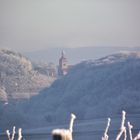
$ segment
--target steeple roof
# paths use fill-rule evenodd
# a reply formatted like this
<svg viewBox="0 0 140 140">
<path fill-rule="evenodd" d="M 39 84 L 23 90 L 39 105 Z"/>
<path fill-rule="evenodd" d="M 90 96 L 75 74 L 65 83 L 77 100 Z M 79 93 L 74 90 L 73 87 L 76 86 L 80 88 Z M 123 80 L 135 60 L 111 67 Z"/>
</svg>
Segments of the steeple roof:
<svg viewBox="0 0 140 140">
<path fill-rule="evenodd" d="M 66 51 L 62 50 L 61 55 L 62 58 L 65 58 L 65 52 Z"/>
</svg>

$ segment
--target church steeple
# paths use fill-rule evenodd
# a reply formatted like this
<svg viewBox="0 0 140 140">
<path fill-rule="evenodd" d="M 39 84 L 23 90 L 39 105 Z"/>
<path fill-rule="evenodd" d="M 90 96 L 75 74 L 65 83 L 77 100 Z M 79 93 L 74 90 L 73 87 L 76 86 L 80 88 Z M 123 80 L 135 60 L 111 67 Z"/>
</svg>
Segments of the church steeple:
<svg viewBox="0 0 140 140">
<path fill-rule="evenodd" d="M 58 72 L 59 76 L 62 76 L 67 74 L 68 70 L 68 62 L 66 57 L 65 54 L 64 49 L 61 53 L 61 56 L 59 60 L 59 65 Z"/>
<path fill-rule="evenodd" d="M 65 52 L 66 51 L 62 50 L 61 55 L 61 57 L 65 58 Z"/>
</svg>

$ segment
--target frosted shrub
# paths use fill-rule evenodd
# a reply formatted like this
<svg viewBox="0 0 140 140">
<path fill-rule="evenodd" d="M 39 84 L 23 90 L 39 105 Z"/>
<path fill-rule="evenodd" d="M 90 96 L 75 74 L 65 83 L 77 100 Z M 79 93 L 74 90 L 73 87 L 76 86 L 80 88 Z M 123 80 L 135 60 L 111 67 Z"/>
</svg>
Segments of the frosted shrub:
<svg viewBox="0 0 140 140">
<path fill-rule="evenodd" d="M 117 140 L 119 140 L 121 137 L 123 133 L 124 135 L 124 140 L 128 139 L 127 138 L 126 129 L 125 124 L 126 116 L 126 112 L 124 111 L 122 111 L 122 119 L 121 124 L 120 131 L 117 136 L 116 139 Z"/>
<path fill-rule="evenodd" d="M 16 132 L 15 129 L 16 129 L 14 125 L 13 130 L 11 135 L 9 130 L 6 130 L 6 135 L 7 133 L 8 140 L 14 140 Z M 23 129 L 19 128 L 18 133 L 18 139 L 16 140 L 22 140 L 22 130 Z"/>
<path fill-rule="evenodd" d="M 137 136 L 133 138 L 132 134 L 132 130 L 133 126 L 129 123 L 131 122 L 128 122 L 128 128 L 129 132 L 130 140 L 140 140 L 140 132 L 136 135 Z"/>
<path fill-rule="evenodd" d="M 110 126 L 111 120 L 109 117 L 108 120 L 107 126 L 105 130 L 104 135 L 102 138 L 102 140 L 108 140 L 109 139 L 108 132 Z"/>
<path fill-rule="evenodd" d="M 116 140 L 121 140 L 119 139 L 123 136 L 121 135 L 124 135 L 124 140 L 127 140 L 127 130 L 125 124 L 126 116 L 126 112 L 124 111 L 122 111 L 122 117 L 120 130 L 116 138 Z M 131 122 L 126 123 L 128 124 L 129 138 L 131 140 L 140 140 L 140 132 L 136 135 L 137 136 L 133 138 L 132 131 L 133 126 L 129 123 Z M 108 133 L 107 135 L 110 125 L 111 120 L 109 117 L 108 121 L 107 126 L 105 130 L 104 134 L 102 138 L 102 140 L 108 140 L 109 138 Z"/>
<path fill-rule="evenodd" d="M 8 139 L 10 140 L 14 140 L 15 135 L 16 131 L 15 133 L 15 127 L 14 125 L 13 130 L 12 135 L 11 135 L 9 130 L 6 131 Z"/>
</svg>

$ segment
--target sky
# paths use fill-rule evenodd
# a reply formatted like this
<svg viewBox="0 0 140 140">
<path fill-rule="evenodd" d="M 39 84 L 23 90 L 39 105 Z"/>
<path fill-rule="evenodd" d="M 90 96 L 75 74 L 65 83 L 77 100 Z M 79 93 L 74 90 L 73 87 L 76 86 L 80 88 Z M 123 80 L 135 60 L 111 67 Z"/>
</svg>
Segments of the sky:
<svg viewBox="0 0 140 140">
<path fill-rule="evenodd" d="M 140 46 L 140 0 L 0 0 L 0 48 L 6 48 L 14 50 L 23 51 L 41 50 L 46 49 L 52 47 L 62 47 L 66 48 L 70 47 L 74 48 L 79 47 L 109 46 L 113 47 L 128 46 L 126 47 Z"/>
</svg>

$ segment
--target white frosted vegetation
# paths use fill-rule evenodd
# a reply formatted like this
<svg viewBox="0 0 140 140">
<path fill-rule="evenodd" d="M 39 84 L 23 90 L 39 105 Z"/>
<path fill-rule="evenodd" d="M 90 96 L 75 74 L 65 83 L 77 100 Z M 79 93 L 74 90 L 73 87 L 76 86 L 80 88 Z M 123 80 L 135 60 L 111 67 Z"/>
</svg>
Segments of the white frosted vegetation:
<svg viewBox="0 0 140 140">
<path fill-rule="evenodd" d="M 5 102 L 7 102 L 8 98 L 7 100 L 7 94 L 4 87 L 2 86 L 0 86 L 0 101 Z"/>
<path fill-rule="evenodd" d="M 125 126 L 126 120 L 126 112 L 124 111 L 122 111 L 122 115 L 121 126 L 118 134 L 117 135 L 115 140 L 120 140 L 123 136 L 123 140 L 127 140 L 127 138 L 131 140 L 140 140 L 140 132 L 133 138 L 132 134 L 132 130 L 133 126 L 129 123 L 131 122 L 126 123 L 128 124 L 128 128 L 129 134 L 127 134 L 127 127 Z M 107 126 L 104 133 L 104 134 L 102 138 L 102 140 L 109 140 L 109 137 L 107 133 L 108 133 L 110 125 L 111 120 L 109 118 L 108 121 Z"/>
<path fill-rule="evenodd" d="M 33 93 L 40 91 L 42 88 L 50 86 L 51 82 L 52 84 L 53 79 L 49 78 L 46 76 L 39 73 L 33 69 L 31 61 L 26 58 L 19 53 L 17 53 L 7 50 L 2 50 L 0 49 L 0 98 L 1 96 L 1 92 L 5 91 L 5 94 L 4 99 L 8 98 L 7 97 L 19 99 L 22 98 L 27 98 L 33 96 L 31 95 L 36 95 Z M 1 90 L 4 87 L 5 90 Z"/>
<path fill-rule="evenodd" d="M 112 119 L 108 118 L 107 126 L 105 130 L 104 135 L 102 138 L 102 140 L 108 140 L 109 138 L 108 131 L 110 126 L 111 120 Z"/>
<path fill-rule="evenodd" d="M 8 140 L 15 140 L 16 131 L 16 127 L 14 125 L 12 133 L 11 132 L 11 135 L 9 130 L 6 130 L 6 135 L 7 133 Z M 18 130 L 18 136 L 17 140 L 22 140 L 22 129 L 20 127 Z"/>
<path fill-rule="evenodd" d="M 123 133 L 124 135 L 124 140 L 128 139 L 127 138 L 126 131 L 125 123 L 126 117 L 125 118 L 126 112 L 124 111 L 122 111 L 122 119 L 121 124 L 120 131 L 117 136 L 116 139 L 117 140 L 119 140 L 121 137 Z"/>
</svg>

